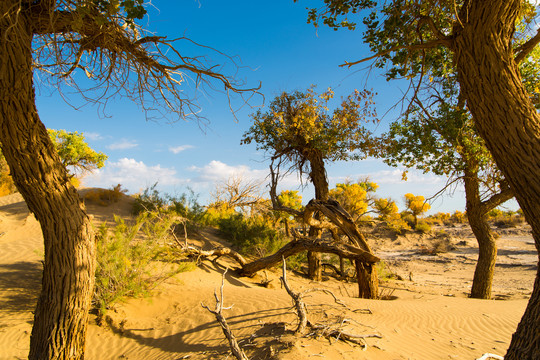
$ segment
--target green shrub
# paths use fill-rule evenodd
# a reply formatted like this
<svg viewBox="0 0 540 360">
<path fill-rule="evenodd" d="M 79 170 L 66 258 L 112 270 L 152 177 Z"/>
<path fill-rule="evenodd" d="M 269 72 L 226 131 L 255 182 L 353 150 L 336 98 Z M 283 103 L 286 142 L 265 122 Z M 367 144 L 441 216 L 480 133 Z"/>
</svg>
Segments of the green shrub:
<svg viewBox="0 0 540 360">
<path fill-rule="evenodd" d="M 424 233 L 422 234 L 428 233 L 431 231 L 431 227 L 427 222 L 423 221 L 419 221 L 415 227 L 415 229 L 417 232 Z"/>
<path fill-rule="evenodd" d="M 156 188 L 158 183 L 156 183 L 150 187 L 147 187 L 142 193 L 135 196 L 135 200 L 133 206 L 132 212 L 136 215 L 140 214 L 144 212 L 161 211 L 165 209 L 167 204 L 167 200 L 166 197 L 162 196 Z"/>
<path fill-rule="evenodd" d="M 126 297 L 136 297 L 148 295 L 153 288 L 162 280 L 179 272 L 191 270 L 196 266 L 191 263 L 182 263 L 178 265 L 168 264 L 171 265 L 164 268 L 155 260 L 164 258 L 163 253 L 169 250 L 164 244 L 163 223 L 160 227 L 156 224 L 169 221 L 152 217 L 148 215 L 143 215 L 138 217 L 133 225 L 129 225 L 122 219 L 115 217 L 116 226 L 109 230 L 105 224 L 101 225 L 96 236 L 97 257 L 96 282 L 94 293 L 94 302 L 101 316 L 112 304 Z M 158 228 L 162 232 L 155 232 Z M 156 237 L 161 239 L 157 242 Z"/>
<path fill-rule="evenodd" d="M 218 220 L 218 227 L 223 234 L 244 253 L 257 254 L 260 256 L 265 256 L 278 250 L 284 243 L 284 239 L 282 235 L 270 225 L 268 221 L 261 217 L 254 217 L 246 218 L 243 214 L 235 213 L 235 214 Z"/>
<path fill-rule="evenodd" d="M 143 193 L 136 196 L 132 210 L 134 214 L 150 213 L 155 212 L 161 214 L 167 214 L 177 218 L 182 218 L 182 225 L 185 225 L 185 230 L 190 231 L 196 230 L 200 224 L 206 224 L 206 220 L 207 215 L 204 207 L 198 203 L 198 196 L 190 189 L 188 189 L 188 194 L 184 193 L 177 196 L 163 195 L 156 189 L 157 183 L 152 186 L 144 190 Z M 184 232 L 184 226 L 177 227 L 179 233 Z"/>
</svg>

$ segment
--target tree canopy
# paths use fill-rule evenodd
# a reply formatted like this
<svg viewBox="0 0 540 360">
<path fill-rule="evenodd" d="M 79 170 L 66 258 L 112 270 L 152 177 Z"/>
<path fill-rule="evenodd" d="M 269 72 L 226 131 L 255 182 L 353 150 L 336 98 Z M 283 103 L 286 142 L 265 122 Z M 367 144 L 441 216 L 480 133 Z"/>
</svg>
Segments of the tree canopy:
<svg viewBox="0 0 540 360">
<path fill-rule="evenodd" d="M 334 96 L 334 92 L 330 89 L 320 94 L 316 93 L 313 86 L 304 92 L 283 93 L 271 102 L 266 113 L 261 110 L 252 115 L 253 124 L 243 136 L 241 143 L 248 144 L 255 142 L 258 149 L 268 152 L 272 159 L 280 158 L 294 167 L 301 173 L 310 173 L 309 160 L 319 156 L 324 161 L 332 161 L 358 159 L 365 155 L 359 147 L 362 138 L 368 133 L 362 123 L 372 121 L 377 121 L 372 99 L 373 93 L 367 90 L 354 92 L 341 102 L 341 106 L 330 112 L 329 103 Z"/>
<path fill-rule="evenodd" d="M 104 163 L 108 156 L 101 152 L 97 152 L 91 148 L 89 146 L 86 142 L 83 134 L 76 132 L 68 132 L 64 130 L 60 130 L 48 129 L 48 132 L 55 147 L 62 161 L 63 165 L 73 169 L 75 174 L 82 174 L 103 167 Z"/>
</svg>

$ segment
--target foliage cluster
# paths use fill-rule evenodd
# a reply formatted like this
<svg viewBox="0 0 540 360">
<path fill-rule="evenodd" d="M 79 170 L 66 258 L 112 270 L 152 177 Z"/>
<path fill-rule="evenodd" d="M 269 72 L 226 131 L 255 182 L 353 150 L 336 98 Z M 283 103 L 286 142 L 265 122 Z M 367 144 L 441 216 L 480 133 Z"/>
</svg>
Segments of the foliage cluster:
<svg viewBox="0 0 540 360">
<path fill-rule="evenodd" d="M 96 237 L 97 256 L 96 277 L 96 283 L 94 293 L 94 303 L 101 316 L 115 303 L 127 297 L 136 297 L 148 295 L 153 288 L 161 281 L 172 276 L 177 273 L 194 269 L 194 263 L 181 263 L 173 265 L 169 260 L 167 267 L 159 264 L 157 260 L 167 260 L 167 255 L 171 250 L 170 246 L 165 246 L 165 233 L 170 231 L 171 221 L 148 213 L 139 216 L 133 224 L 129 224 L 123 219 L 116 217 L 114 227 L 109 229 L 105 223 L 99 227 Z"/>
<path fill-rule="evenodd" d="M 261 257 L 271 254 L 275 252 L 284 245 L 285 241 L 283 234 L 272 226 L 270 219 L 260 216 L 253 216 L 247 217 L 240 213 L 236 213 L 230 216 L 220 218 L 218 222 L 218 227 L 223 234 L 242 252 L 246 254 L 255 254 Z"/>
<path fill-rule="evenodd" d="M 357 221 L 368 212 L 368 207 L 372 205 L 373 201 L 373 194 L 379 186 L 376 183 L 372 182 L 368 179 L 362 179 L 354 183 L 348 181 L 336 184 L 336 187 L 329 191 L 329 197 L 337 200 L 344 209 L 352 216 L 355 221 Z"/>
<path fill-rule="evenodd" d="M 60 130 L 48 129 L 49 135 L 61 159 L 64 166 L 73 171 L 74 176 L 79 176 L 96 169 L 102 168 L 108 156 L 103 153 L 94 151 L 86 142 L 84 135 L 76 131 L 74 132 L 68 132 L 65 130 Z"/>
<path fill-rule="evenodd" d="M 185 193 L 175 196 L 160 193 L 157 189 L 157 183 L 147 188 L 140 194 L 136 195 L 132 210 L 133 214 L 137 215 L 150 212 L 154 212 L 167 215 L 182 217 L 185 221 L 186 226 L 190 230 L 196 229 L 201 224 L 206 224 L 206 219 L 208 215 L 203 206 L 199 204 L 197 195 L 190 189 Z"/>
<path fill-rule="evenodd" d="M 329 113 L 328 102 L 335 96 L 331 88 L 321 94 L 316 94 L 313 87 L 304 92 L 283 93 L 272 101 L 267 112 L 258 111 L 252 115 L 253 124 L 247 132 L 243 135 L 242 144 L 257 143 L 257 148 L 273 154 L 273 158 L 281 158 L 298 169 L 300 173 L 309 173 L 308 161 L 312 161 L 314 157 L 319 157 L 323 160 L 330 161 L 357 159 L 362 157 L 359 145 L 368 132 L 361 123 L 371 121 L 376 122 L 376 114 L 373 108 L 372 94 L 369 90 L 356 91 L 340 102 L 342 106 Z"/>
<path fill-rule="evenodd" d="M 62 161 L 63 165 L 74 172 L 70 180 L 73 186 L 78 187 L 80 183 L 79 177 L 90 171 L 103 167 L 107 156 L 101 152 L 97 152 L 90 148 L 86 142 L 83 134 L 76 132 L 68 132 L 64 130 L 59 130 L 47 129 L 48 133 Z M 10 174 L 10 170 L 2 153 L 0 151 L 0 196 L 8 195 L 17 191 L 16 187 Z"/>
<path fill-rule="evenodd" d="M 0 196 L 3 196 L 11 194 L 17 191 L 16 187 L 11 176 L 10 177 L 10 172 L 9 167 L 4 157 L 0 155 Z"/>
</svg>

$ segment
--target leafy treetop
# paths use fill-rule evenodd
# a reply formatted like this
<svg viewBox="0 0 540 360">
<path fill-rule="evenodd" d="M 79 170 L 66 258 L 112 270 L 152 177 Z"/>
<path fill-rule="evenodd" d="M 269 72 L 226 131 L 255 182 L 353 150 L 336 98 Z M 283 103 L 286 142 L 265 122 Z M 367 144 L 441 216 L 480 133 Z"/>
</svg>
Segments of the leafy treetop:
<svg viewBox="0 0 540 360">
<path fill-rule="evenodd" d="M 73 168 L 75 172 L 81 174 L 103 167 L 105 161 L 108 157 L 104 154 L 91 149 L 86 142 L 83 134 L 76 132 L 68 132 L 64 130 L 58 130 L 48 129 L 49 135 L 61 159 L 64 166 Z"/>
<path fill-rule="evenodd" d="M 261 149 L 271 153 L 272 159 L 283 158 L 297 168 L 303 173 L 307 173 L 306 162 L 316 154 L 324 160 L 331 161 L 354 159 L 360 159 L 364 154 L 358 152 L 361 141 L 368 133 L 361 122 L 376 121 L 376 114 L 373 108 L 372 92 L 367 90 L 354 92 L 341 102 L 341 106 L 330 113 L 328 106 L 329 101 L 334 97 L 334 92 L 330 89 L 318 95 L 312 87 L 305 92 L 283 93 L 272 101 L 268 110 L 264 113 L 260 110 L 252 115 L 253 124 L 243 136 L 240 144 L 249 144 L 253 142 L 257 143 L 257 149 Z"/>
</svg>

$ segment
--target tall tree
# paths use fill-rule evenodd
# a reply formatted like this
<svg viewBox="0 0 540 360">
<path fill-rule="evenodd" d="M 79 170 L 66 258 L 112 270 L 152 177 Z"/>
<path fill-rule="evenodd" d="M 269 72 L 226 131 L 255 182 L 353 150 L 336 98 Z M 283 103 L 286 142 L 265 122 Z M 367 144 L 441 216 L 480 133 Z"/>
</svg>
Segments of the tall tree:
<svg viewBox="0 0 540 360">
<path fill-rule="evenodd" d="M 414 79 L 417 85 L 428 80 L 424 75 L 429 68 L 431 58 L 436 57 L 444 50 L 450 50 L 453 59 L 452 66 L 456 72 L 462 97 L 473 118 L 477 130 L 509 184 L 532 229 L 536 247 L 540 255 L 540 127 L 540 116 L 536 110 L 534 102 L 535 95 L 528 92 L 522 80 L 519 64 L 530 55 L 540 41 L 540 32 L 517 32 L 516 26 L 523 15 L 533 18 L 537 15 L 528 0 L 463 0 L 459 1 L 441 0 L 420 1 L 396 0 L 386 2 L 378 8 L 373 0 L 324 0 L 324 7 L 310 11 L 309 20 L 316 23 L 320 21 L 337 29 L 343 26 L 354 30 L 354 13 L 362 18 L 366 28 L 364 39 L 375 53 L 372 57 L 344 64 L 350 66 L 373 59 L 380 68 L 390 63 L 388 75 L 392 77 L 405 77 Z M 540 325 L 540 266 L 527 308 L 512 340 L 505 359 L 540 359 L 540 342 L 538 336 Z"/>
<path fill-rule="evenodd" d="M 376 114 L 372 108 L 372 94 L 368 91 L 356 91 L 341 102 L 341 106 L 332 113 L 328 113 L 328 102 L 334 97 L 331 88 L 318 96 L 312 87 L 305 92 L 284 93 L 274 99 L 265 113 L 260 110 L 252 115 L 253 123 L 242 139 L 242 144 L 256 143 L 258 148 L 269 152 L 272 162 L 290 166 L 290 170 L 296 170 L 300 175 L 307 174 L 315 189 L 315 199 L 323 201 L 328 200 L 329 190 L 325 166 L 325 162 L 360 158 L 363 154 L 358 146 L 367 133 L 362 122 L 375 121 Z M 313 279 L 321 280 L 320 254 L 309 252 L 308 257 L 309 276 Z M 312 227 L 309 232 L 311 236 L 315 235 L 316 228 Z"/>
<path fill-rule="evenodd" d="M 180 53 L 169 40 L 147 32 L 135 22 L 145 14 L 142 0 L 127 1 L 109 0 L 6 0 L 0 2 L 0 85 L 2 96 L 0 104 L 0 144 L 17 188 L 40 223 L 43 233 L 45 254 L 41 293 L 36 308 L 30 343 L 29 359 L 83 359 L 86 327 L 94 281 L 95 255 L 94 237 L 89 218 L 82 207 L 78 196 L 44 126 L 40 120 L 35 103 L 34 81 L 38 78 L 60 87 L 64 83 L 77 86 L 87 99 L 106 102 L 107 98 L 120 92 L 137 101 L 146 110 L 158 109 L 181 116 L 188 115 L 198 110 L 181 89 L 187 71 L 203 82 L 215 80 L 225 85 L 226 90 L 236 90 L 235 86 L 225 75 L 215 72 L 213 64 L 206 64 L 202 58 Z M 84 92 L 83 83 L 78 82 L 81 73 L 92 82 L 88 92 Z M 36 71 L 41 73 L 39 77 L 33 77 Z"/>
<path fill-rule="evenodd" d="M 378 150 L 374 155 L 383 157 L 388 164 L 395 166 L 399 164 L 440 175 L 449 176 L 453 183 L 460 180 L 465 186 L 466 207 L 468 220 L 479 246 L 479 255 L 470 296 L 476 298 L 491 299 L 491 290 L 497 252 L 496 241 L 487 221 L 487 212 L 514 196 L 506 182 L 496 167 L 481 138 L 476 134 L 471 120 L 466 111 L 451 103 L 452 95 L 455 89 L 451 86 L 447 91 L 443 90 L 433 103 L 418 102 L 419 106 L 411 106 L 405 117 L 391 124 L 389 132 L 378 139 Z M 418 205 L 423 206 L 424 201 L 422 198 Z"/>
</svg>

